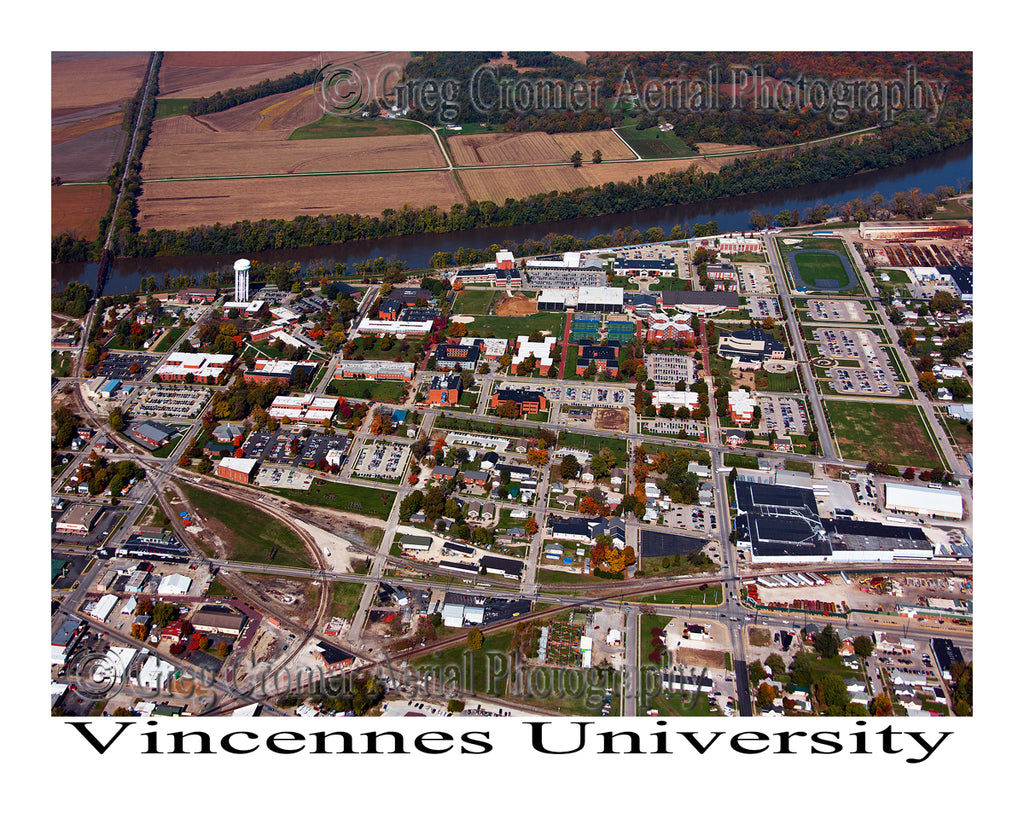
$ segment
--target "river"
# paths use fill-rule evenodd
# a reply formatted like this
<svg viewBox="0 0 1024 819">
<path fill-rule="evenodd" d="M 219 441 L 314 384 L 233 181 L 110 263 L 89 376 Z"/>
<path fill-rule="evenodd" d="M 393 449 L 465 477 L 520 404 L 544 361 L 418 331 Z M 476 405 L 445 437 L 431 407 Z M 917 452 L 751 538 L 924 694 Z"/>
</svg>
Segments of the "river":
<svg viewBox="0 0 1024 819">
<path fill-rule="evenodd" d="M 720 231 L 748 230 L 750 210 L 768 213 L 797 209 L 803 212 L 818 204 L 829 204 L 834 208 L 857 197 L 866 199 L 877 192 L 888 198 L 897 192 L 918 189 L 927 194 L 942 184 L 957 188 L 973 179 L 973 145 L 970 141 L 961 146 L 893 168 L 862 173 L 845 179 L 785 189 L 768 193 L 731 197 L 692 204 L 660 207 L 613 215 L 503 228 L 489 228 L 449 233 L 402 236 L 317 247 L 262 252 L 250 255 L 265 264 L 296 260 L 304 267 L 310 263 L 346 263 L 351 271 L 359 261 L 381 257 L 405 260 L 410 269 L 427 267 L 434 252 L 520 243 L 554 233 L 588 238 L 603 233 L 612 234 L 619 228 L 662 228 L 667 235 L 674 226 L 717 221 Z M 117 259 L 112 262 L 104 294 L 114 295 L 135 291 L 143 276 L 155 276 L 159 288 L 165 276 L 192 275 L 200 279 L 213 270 L 228 270 L 239 254 Z M 97 263 L 51 264 L 52 287 L 60 288 L 73 279 L 95 287 Z"/>
</svg>

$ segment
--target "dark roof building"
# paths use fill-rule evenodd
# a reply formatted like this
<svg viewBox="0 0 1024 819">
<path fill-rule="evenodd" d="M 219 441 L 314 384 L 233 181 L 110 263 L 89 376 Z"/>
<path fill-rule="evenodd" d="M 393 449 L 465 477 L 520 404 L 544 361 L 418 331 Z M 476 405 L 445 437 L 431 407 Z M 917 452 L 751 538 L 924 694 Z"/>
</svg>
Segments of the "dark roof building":
<svg viewBox="0 0 1024 819">
<path fill-rule="evenodd" d="M 441 344 L 435 349 L 435 369 L 450 369 L 457 364 L 464 369 L 475 369 L 478 365 L 480 354 L 480 347 L 476 345 Z"/>
<path fill-rule="evenodd" d="M 481 568 L 486 570 L 489 573 L 501 574 L 507 577 L 513 577 L 517 578 L 521 576 L 523 565 L 522 561 L 515 560 L 492 555 L 483 555 L 479 561 Z"/>
<path fill-rule="evenodd" d="M 931 641 L 931 647 L 935 656 L 939 669 L 943 677 L 948 680 L 952 679 L 951 666 L 955 663 L 964 664 L 964 659 L 961 650 L 947 638 L 933 638 Z"/>
</svg>

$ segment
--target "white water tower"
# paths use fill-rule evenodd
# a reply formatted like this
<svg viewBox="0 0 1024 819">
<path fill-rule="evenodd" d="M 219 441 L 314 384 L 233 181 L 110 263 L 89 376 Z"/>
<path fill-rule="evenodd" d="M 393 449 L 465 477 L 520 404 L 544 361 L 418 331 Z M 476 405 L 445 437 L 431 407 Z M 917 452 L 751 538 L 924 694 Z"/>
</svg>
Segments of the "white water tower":
<svg viewBox="0 0 1024 819">
<path fill-rule="evenodd" d="M 234 263 L 235 287 L 234 302 L 244 303 L 249 301 L 249 275 L 251 264 L 249 260 L 245 259 L 239 259 Z"/>
</svg>

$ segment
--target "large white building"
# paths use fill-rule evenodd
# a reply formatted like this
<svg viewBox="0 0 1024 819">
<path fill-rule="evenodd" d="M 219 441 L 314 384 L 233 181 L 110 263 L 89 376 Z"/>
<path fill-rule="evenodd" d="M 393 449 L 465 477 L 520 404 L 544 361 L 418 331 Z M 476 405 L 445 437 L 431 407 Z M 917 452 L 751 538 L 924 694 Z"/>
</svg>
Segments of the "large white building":
<svg viewBox="0 0 1024 819">
<path fill-rule="evenodd" d="M 238 259 L 234 264 L 235 286 L 234 301 L 238 303 L 249 303 L 249 276 L 251 265 L 250 261 L 246 259 Z"/>
<path fill-rule="evenodd" d="M 535 359 L 538 367 L 544 375 L 553 362 L 553 351 L 557 341 L 556 337 L 550 336 L 539 342 L 531 342 L 528 335 L 517 336 L 516 342 L 517 347 L 512 359 L 513 373 L 520 363 L 524 362 L 532 354 Z"/>
<path fill-rule="evenodd" d="M 686 406 L 691 412 L 695 410 L 699 407 L 699 397 L 698 393 L 691 391 L 675 391 L 668 390 L 664 391 L 655 391 L 651 393 L 652 403 L 656 408 L 660 409 L 663 404 L 669 404 L 677 408 L 681 406 Z"/>
<path fill-rule="evenodd" d="M 886 510 L 920 516 L 930 516 L 953 519 L 963 519 L 963 498 L 959 491 L 908 484 L 884 483 Z"/>
<path fill-rule="evenodd" d="M 278 419 L 287 418 L 294 422 L 302 421 L 307 422 L 319 422 L 332 417 L 338 406 L 338 399 L 334 397 L 306 394 L 297 396 L 279 396 L 275 398 L 268 410 L 270 416 Z"/>
</svg>

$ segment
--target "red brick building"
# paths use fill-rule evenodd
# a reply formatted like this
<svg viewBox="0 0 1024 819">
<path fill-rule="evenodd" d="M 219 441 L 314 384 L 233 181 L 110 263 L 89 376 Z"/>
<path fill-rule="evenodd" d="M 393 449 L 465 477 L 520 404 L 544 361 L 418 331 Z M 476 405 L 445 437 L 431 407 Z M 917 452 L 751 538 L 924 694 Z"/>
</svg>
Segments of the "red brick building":
<svg viewBox="0 0 1024 819">
<path fill-rule="evenodd" d="M 216 473 L 218 477 L 247 484 L 251 482 L 258 468 L 259 461 L 254 458 L 241 458 L 225 457 L 216 466 Z"/>
</svg>

